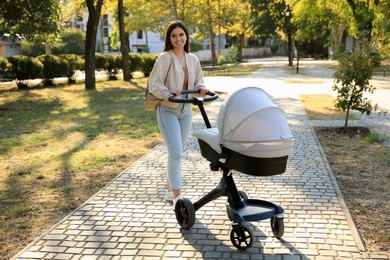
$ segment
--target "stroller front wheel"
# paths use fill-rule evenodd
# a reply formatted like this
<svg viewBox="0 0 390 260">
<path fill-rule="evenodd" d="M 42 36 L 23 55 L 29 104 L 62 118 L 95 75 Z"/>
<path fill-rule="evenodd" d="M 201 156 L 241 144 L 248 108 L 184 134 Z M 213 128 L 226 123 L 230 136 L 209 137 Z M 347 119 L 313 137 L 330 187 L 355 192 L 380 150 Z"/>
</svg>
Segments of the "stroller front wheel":
<svg viewBox="0 0 390 260">
<path fill-rule="evenodd" d="M 273 234 L 277 239 L 281 238 L 284 234 L 284 223 L 283 218 L 278 218 L 277 216 L 273 216 L 270 220 L 271 227 Z"/>
<path fill-rule="evenodd" d="M 238 226 L 233 226 L 233 228 L 231 231 L 230 235 L 230 239 L 232 243 L 236 248 L 240 250 L 244 250 L 248 249 L 253 245 L 254 235 L 252 230 L 245 226 L 237 225 Z"/>
<path fill-rule="evenodd" d="M 195 210 L 193 205 L 189 199 L 185 198 L 184 198 L 177 201 L 175 207 L 175 213 L 177 221 L 180 226 L 185 229 L 189 229 L 190 228 L 194 225 L 195 221 Z"/>
</svg>

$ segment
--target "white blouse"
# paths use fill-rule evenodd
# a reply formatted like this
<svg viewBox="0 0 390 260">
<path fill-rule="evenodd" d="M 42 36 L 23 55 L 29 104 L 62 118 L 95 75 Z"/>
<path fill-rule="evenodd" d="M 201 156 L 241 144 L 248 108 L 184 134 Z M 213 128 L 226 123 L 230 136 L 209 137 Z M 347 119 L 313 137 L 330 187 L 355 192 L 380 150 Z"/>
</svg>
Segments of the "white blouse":
<svg viewBox="0 0 390 260">
<path fill-rule="evenodd" d="M 175 54 L 170 49 L 170 51 L 162 53 L 156 61 L 149 77 L 149 91 L 155 96 L 163 100 L 161 104 L 174 108 L 178 106 L 178 103 L 168 102 L 168 96 L 172 91 L 183 90 L 183 87 L 185 78 L 185 74 Z M 185 57 L 188 71 L 188 90 L 193 90 L 199 87 L 204 87 L 204 77 L 198 57 L 190 53 L 185 53 Z"/>
</svg>

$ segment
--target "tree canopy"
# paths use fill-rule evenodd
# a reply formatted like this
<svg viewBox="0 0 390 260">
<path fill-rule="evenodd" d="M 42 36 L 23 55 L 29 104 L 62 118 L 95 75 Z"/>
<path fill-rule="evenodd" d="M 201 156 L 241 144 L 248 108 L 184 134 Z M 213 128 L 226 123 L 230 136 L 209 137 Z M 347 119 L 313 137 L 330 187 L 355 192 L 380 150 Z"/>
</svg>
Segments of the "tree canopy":
<svg viewBox="0 0 390 260">
<path fill-rule="evenodd" d="M 60 30 L 60 22 L 61 6 L 60 1 L 56 0 L 13 0 L 11 1 L 8 0 L 4 1 L 0 1 L 0 14 L 3 25 L 3 32 L 16 33 L 24 35 L 30 38 L 34 38 L 52 34 L 57 34 Z"/>
</svg>

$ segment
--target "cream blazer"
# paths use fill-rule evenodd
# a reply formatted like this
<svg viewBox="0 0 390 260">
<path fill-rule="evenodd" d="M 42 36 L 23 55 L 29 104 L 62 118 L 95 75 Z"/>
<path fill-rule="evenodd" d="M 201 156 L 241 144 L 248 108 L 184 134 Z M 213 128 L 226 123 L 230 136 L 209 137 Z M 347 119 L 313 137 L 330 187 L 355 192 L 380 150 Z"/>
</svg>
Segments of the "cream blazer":
<svg viewBox="0 0 390 260">
<path fill-rule="evenodd" d="M 174 108 L 178 107 L 178 103 L 175 103 L 168 101 L 168 95 L 173 91 L 183 89 L 184 79 L 184 72 L 175 54 L 171 50 L 161 54 L 156 61 L 149 77 L 149 91 L 158 98 L 162 99 L 162 104 Z M 188 70 L 188 90 L 194 90 L 201 86 L 204 86 L 204 77 L 198 57 L 190 53 L 185 53 L 185 57 Z"/>
</svg>

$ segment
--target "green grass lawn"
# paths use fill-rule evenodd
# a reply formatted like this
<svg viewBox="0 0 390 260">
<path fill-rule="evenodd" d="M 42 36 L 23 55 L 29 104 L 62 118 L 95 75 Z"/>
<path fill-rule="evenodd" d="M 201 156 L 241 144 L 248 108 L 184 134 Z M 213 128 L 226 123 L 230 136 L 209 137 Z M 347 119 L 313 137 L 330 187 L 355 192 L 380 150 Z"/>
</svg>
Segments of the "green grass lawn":
<svg viewBox="0 0 390 260">
<path fill-rule="evenodd" d="M 31 89 L 18 91 L 14 85 L 0 85 L 0 238 L 0 255 L 8 259 L 48 228 L 85 201 L 162 140 L 157 125 L 155 111 L 145 111 L 143 97 L 147 78 L 137 78 L 130 82 L 118 81 L 97 81 L 95 91 L 86 91 L 83 83 L 71 85 L 62 84 L 44 88 L 35 82 Z M 243 65 L 235 68 L 234 74 L 246 74 L 260 67 Z M 233 70 L 225 70 L 222 75 L 229 75 Z M 209 72 L 208 75 L 220 75 L 221 72 Z"/>
<path fill-rule="evenodd" d="M 97 82 L 97 91 L 85 91 L 84 84 L 61 85 L 50 88 L 34 88 L 23 91 L 0 91 L 0 238 L 0 255 L 15 253 L 15 249 L 26 244 L 36 235 L 82 203 L 95 193 L 121 172 L 162 140 L 157 127 L 155 113 L 144 109 L 143 96 L 146 79 L 138 79 L 131 82 L 115 81 Z"/>
</svg>

